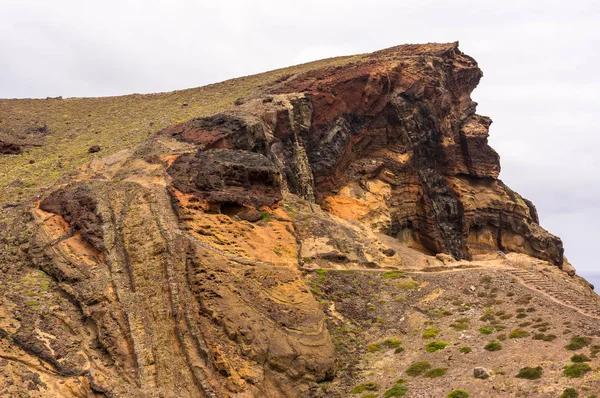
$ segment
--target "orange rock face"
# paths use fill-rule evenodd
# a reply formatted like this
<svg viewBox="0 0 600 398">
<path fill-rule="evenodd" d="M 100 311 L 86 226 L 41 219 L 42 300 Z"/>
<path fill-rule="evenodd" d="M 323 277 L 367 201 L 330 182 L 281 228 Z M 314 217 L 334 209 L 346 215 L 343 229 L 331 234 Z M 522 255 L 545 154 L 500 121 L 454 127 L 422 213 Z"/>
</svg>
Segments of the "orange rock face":
<svg viewBox="0 0 600 398">
<path fill-rule="evenodd" d="M 260 153 L 281 171 L 283 188 L 309 200 L 314 200 L 341 217 L 353 220 L 370 221 L 377 230 L 430 253 L 447 253 L 459 259 L 470 259 L 472 255 L 496 250 L 521 252 L 562 265 L 563 253 L 561 241 L 540 228 L 534 206 L 497 180 L 500 170 L 499 156 L 487 143 L 490 118 L 475 114 L 476 103 L 469 96 L 483 75 L 473 59 L 459 51 L 455 44 L 406 45 L 374 53 L 361 63 L 315 70 L 285 79 L 262 89 L 259 95 L 248 99 L 231 114 L 196 120 L 168 129 L 163 133 L 197 145 L 200 151 L 213 151 L 217 148 Z M 260 189 L 260 184 L 245 181 L 247 195 Z M 386 185 L 387 194 L 372 191 L 373 186 Z M 211 142 L 197 138 L 211 136 Z"/>
</svg>

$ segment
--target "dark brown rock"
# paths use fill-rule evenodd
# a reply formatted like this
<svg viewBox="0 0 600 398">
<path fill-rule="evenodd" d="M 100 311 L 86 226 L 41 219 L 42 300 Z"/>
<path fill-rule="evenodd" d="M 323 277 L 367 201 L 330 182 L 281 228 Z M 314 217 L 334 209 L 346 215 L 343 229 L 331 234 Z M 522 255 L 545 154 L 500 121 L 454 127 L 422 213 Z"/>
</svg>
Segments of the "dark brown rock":
<svg viewBox="0 0 600 398">
<path fill-rule="evenodd" d="M 281 186 L 281 176 L 278 170 L 272 162 L 264 156 L 253 152 L 234 150 L 211 150 L 209 151 L 199 151 L 194 155 L 185 154 L 177 158 L 168 170 L 173 180 L 173 186 L 184 193 L 193 194 L 211 203 L 245 205 L 250 205 L 256 208 L 263 206 L 271 206 L 282 199 Z"/>
<path fill-rule="evenodd" d="M 0 154 L 14 154 L 14 155 L 22 153 L 22 150 L 20 146 L 16 144 L 0 140 Z"/>
<path fill-rule="evenodd" d="M 88 149 L 88 153 L 96 153 L 101 151 L 101 147 L 98 145 L 93 145 Z"/>
<path fill-rule="evenodd" d="M 102 251 L 104 247 L 102 224 L 102 219 L 97 210 L 97 202 L 85 185 L 77 185 L 75 186 L 70 186 L 57 190 L 44 199 L 40 204 L 40 209 L 52 213 L 62 216 L 71 226 L 74 233 L 79 233 L 98 250 Z"/>
</svg>

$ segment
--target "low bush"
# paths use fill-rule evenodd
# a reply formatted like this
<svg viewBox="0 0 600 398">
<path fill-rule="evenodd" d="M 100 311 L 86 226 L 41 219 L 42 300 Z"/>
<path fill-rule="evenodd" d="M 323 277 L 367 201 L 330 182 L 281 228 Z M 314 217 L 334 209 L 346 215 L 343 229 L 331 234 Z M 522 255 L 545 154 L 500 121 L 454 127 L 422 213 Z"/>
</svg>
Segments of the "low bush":
<svg viewBox="0 0 600 398">
<path fill-rule="evenodd" d="M 428 328 L 423 332 L 422 337 L 427 339 L 431 338 L 435 338 L 438 335 L 439 331 L 437 328 Z"/>
<path fill-rule="evenodd" d="M 409 368 L 407 368 L 405 372 L 407 375 L 415 377 L 420 375 L 431 368 L 431 364 L 427 361 L 418 361 L 420 362 L 415 362 L 410 365 Z"/>
<path fill-rule="evenodd" d="M 531 380 L 540 379 L 542 375 L 543 371 L 542 367 L 538 366 L 534 368 L 532 367 L 525 367 L 521 369 L 520 370 L 516 376 L 518 378 Z"/>
<path fill-rule="evenodd" d="M 447 395 L 447 398 L 468 398 L 469 396 L 469 394 L 464 390 L 455 390 L 453 391 Z"/>
<path fill-rule="evenodd" d="M 430 378 L 434 378 L 444 376 L 447 372 L 448 368 L 434 368 L 429 370 L 424 373 L 424 377 Z"/>
<path fill-rule="evenodd" d="M 459 353 L 460 352 L 464 354 L 467 354 L 472 352 L 472 348 L 468 346 L 464 346 L 466 347 L 462 347 L 459 349 Z"/>
<path fill-rule="evenodd" d="M 356 386 L 350 391 L 353 394 L 359 394 L 365 391 L 375 391 L 379 388 L 377 384 L 373 382 L 366 382 L 368 383 L 363 383 Z"/>
<path fill-rule="evenodd" d="M 403 384 L 406 383 L 406 379 L 399 379 L 392 388 L 387 390 L 384 394 L 384 398 L 401 397 L 402 397 L 406 394 L 408 390 L 407 386 Z"/>
<path fill-rule="evenodd" d="M 484 334 L 488 335 L 493 333 L 493 331 L 492 327 L 488 326 L 484 326 L 479 328 L 479 332 L 482 334 Z"/>
<path fill-rule="evenodd" d="M 583 354 L 575 354 L 570 358 L 572 362 L 577 363 L 588 362 L 592 360 L 585 355 Z"/>
<path fill-rule="evenodd" d="M 524 338 L 530 336 L 530 333 L 524 330 L 520 329 L 516 329 L 512 331 L 511 331 L 508 337 L 511 339 L 520 338 Z"/>
<path fill-rule="evenodd" d="M 572 351 L 578 350 L 585 347 L 590 345 L 592 340 L 591 338 L 587 337 L 573 336 L 575 337 L 572 337 L 570 342 L 565 348 Z"/>
<path fill-rule="evenodd" d="M 579 397 L 579 393 L 573 388 L 568 388 L 564 390 L 560 397 L 561 398 L 577 398 Z"/>
<path fill-rule="evenodd" d="M 492 340 L 485 346 L 484 347 L 485 350 L 490 351 L 498 351 L 502 349 L 502 344 L 497 341 L 493 340 Z"/>
<path fill-rule="evenodd" d="M 592 370 L 590 366 L 586 363 L 575 363 L 564 367 L 563 372 L 564 376 L 572 378 L 577 378 L 581 377 L 586 373 L 591 371 Z"/>
<path fill-rule="evenodd" d="M 440 350 L 444 349 L 448 344 L 448 343 L 441 341 L 434 341 L 425 345 L 425 347 L 426 351 L 431 353 Z"/>
</svg>

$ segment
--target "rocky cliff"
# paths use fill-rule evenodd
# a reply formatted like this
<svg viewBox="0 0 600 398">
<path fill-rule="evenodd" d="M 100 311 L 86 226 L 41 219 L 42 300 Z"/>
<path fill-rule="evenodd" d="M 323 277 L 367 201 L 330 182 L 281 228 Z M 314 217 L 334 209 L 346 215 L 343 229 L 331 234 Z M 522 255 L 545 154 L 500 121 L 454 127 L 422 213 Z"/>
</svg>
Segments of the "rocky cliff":
<svg viewBox="0 0 600 398">
<path fill-rule="evenodd" d="M 355 380 L 366 340 L 390 330 L 409 335 L 417 328 L 412 310 L 438 320 L 436 307 L 414 310 L 407 298 L 420 307 L 441 298 L 447 287 L 441 280 L 396 282 L 395 289 L 418 289 L 419 295 L 400 298 L 389 292 L 390 282 L 407 276 L 399 271 L 434 272 L 450 264 L 471 269 L 473 258 L 504 271 L 527 263 L 539 267 L 557 282 L 573 271 L 563 257 L 562 241 L 541 228 L 534 205 L 499 181 L 499 155 L 486 143 L 491 119 L 476 114 L 470 95 L 483 75 L 475 61 L 452 44 L 404 45 L 374 53 L 332 67 L 328 65 L 278 77 L 260 86 L 219 113 L 170 125 L 136 148 L 93 159 L 68 181 L 42 196 L 28 211 L 32 238 L 19 249 L 28 266 L 15 281 L 34 280 L 34 289 L 6 294 L 0 324 L 3 358 L 25 358 L 8 370 L 0 367 L 2 393 L 54 396 L 258 397 L 345 396 Z M 583 281 L 572 281 L 572 289 L 588 299 L 591 307 L 568 302 L 583 317 L 598 317 L 596 298 Z M 460 297 L 448 297 L 463 315 L 470 310 Z M 324 278 L 328 270 L 344 271 L 331 279 Z M 526 295 L 521 287 L 508 297 Z M 394 307 L 378 307 L 372 303 L 394 303 Z M 400 347 L 394 338 L 383 344 Z M 472 283 L 489 276 L 476 274 Z M 476 287 L 460 294 L 477 294 Z"/>
</svg>

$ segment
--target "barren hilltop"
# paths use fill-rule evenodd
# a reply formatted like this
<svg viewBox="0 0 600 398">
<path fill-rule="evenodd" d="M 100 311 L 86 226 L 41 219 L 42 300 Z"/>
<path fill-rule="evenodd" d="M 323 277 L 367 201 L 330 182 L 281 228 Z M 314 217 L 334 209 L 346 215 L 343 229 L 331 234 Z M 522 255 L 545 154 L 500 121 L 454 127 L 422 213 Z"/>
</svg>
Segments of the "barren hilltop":
<svg viewBox="0 0 600 398">
<path fill-rule="evenodd" d="M 194 89 L 159 94 L 98 98 L 50 98 L 43 100 L 0 100 L 0 301 L 0 396 L 15 397 L 453 397 L 593 397 L 600 393 L 600 299 L 563 256 L 562 240 L 541 228 L 535 206 L 499 180 L 500 158 L 487 142 L 491 118 L 479 115 L 470 95 L 483 75 L 476 62 L 453 43 L 398 46 L 369 54 L 328 59 Z"/>
</svg>

